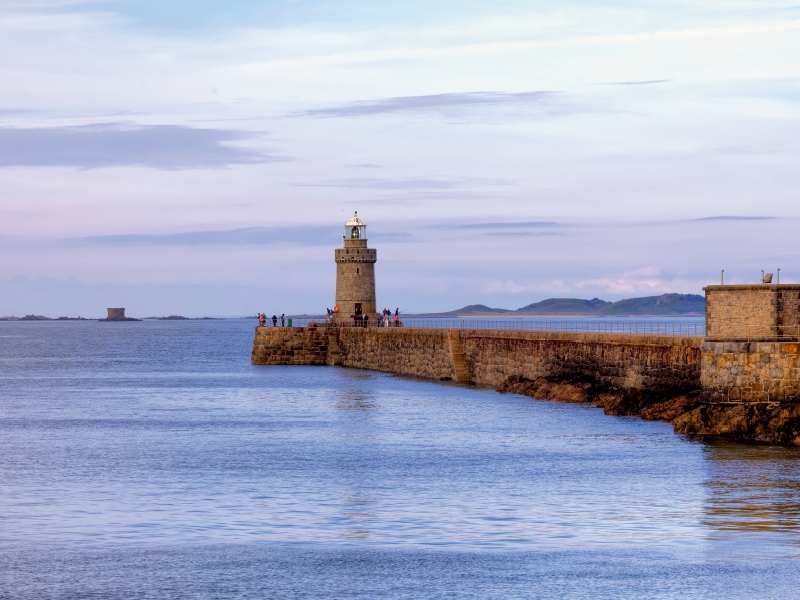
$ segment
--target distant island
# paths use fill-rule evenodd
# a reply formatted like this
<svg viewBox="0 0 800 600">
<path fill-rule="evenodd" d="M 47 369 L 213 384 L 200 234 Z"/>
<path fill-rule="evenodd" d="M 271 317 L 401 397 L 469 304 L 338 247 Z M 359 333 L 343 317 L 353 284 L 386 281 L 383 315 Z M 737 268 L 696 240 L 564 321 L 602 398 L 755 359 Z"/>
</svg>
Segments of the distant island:
<svg viewBox="0 0 800 600">
<path fill-rule="evenodd" d="M 183 316 L 177 315 L 170 315 L 170 316 L 163 317 L 165 316 L 160 317 L 154 316 L 149 317 L 145 317 L 145 320 L 186 320 L 187 318 Z"/>
<path fill-rule="evenodd" d="M 701 317 L 705 315 L 705 300 L 703 296 L 695 294 L 673 294 L 626 299 L 614 302 L 606 301 L 595 298 L 590 300 L 574 298 L 553 298 L 530 304 L 515 310 L 489 307 L 481 304 L 470 305 L 448 312 L 413 315 L 422 317 L 445 318 L 491 316 L 515 317 L 552 316 L 686 316 Z"/>
<path fill-rule="evenodd" d="M 188 317 L 177 315 L 169 315 L 171 316 L 156 317 L 158 316 L 145 317 L 144 320 L 220 320 L 219 318 L 211 317 Z"/>
</svg>

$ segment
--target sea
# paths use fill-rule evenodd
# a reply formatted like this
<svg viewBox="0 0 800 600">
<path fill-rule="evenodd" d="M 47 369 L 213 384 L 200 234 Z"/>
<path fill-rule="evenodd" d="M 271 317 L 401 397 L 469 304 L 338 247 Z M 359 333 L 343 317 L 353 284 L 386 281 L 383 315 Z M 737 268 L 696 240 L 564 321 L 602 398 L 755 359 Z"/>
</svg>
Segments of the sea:
<svg viewBox="0 0 800 600">
<path fill-rule="evenodd" d="M 669 424 L 606 415 L 595 407 L 536 400 L 470 385 L 427 381 L 341 367 L 250 366 L 254 319 L 122 322 L 68 321 L 0 322 L 0 598 L 800 598 L 800 449 L 677 436 Z"/>
</svg>

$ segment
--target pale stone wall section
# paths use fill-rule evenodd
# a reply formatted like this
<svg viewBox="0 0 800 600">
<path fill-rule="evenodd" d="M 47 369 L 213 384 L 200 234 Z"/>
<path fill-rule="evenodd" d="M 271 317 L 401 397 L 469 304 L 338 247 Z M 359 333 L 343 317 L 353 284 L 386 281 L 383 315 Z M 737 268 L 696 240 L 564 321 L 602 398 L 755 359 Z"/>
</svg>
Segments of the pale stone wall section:
<svg viewBox="0 0 800 600">
<path fill-rule="evenodd" d="M 707 339 L 712 340 L 742 340 L 767 339 L 782 336 L 797 336 L 800 331 L 800 285 L 727 285 L 725 286 L 708 286 L 704 289 L 706 296 L 706 309 Z"/>
<path fill-rule="evenodd" d="M 775 292 L 770 285 L 758 285 L 756 286 L 709 286 L 704 289 L 706 297 L 706 313 L 707 337 L 715 339 L 730 339 L 754 337 L 768 337 L 776 335 L 775 331 L 776 319 Z"/>
<path fill-rule="evenodd" d="M 702 347 L 702 361 L 701 386 L 711 402 L 751 403 L 756 402 L 781 402 L 800 400 L 800 370 L 797 365 L 800 354 L 800 343 L 762 342 L 716 342 L 706 341 Z"/>
</svg>

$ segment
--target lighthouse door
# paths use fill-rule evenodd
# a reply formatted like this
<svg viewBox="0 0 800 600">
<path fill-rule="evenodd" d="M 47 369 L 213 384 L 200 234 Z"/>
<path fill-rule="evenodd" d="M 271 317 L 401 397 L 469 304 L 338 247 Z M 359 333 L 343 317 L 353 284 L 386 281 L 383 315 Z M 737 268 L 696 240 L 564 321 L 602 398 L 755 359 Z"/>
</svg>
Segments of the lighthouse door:
<svg viewBox="0 0 800 600">
<path fill-rule="evenodd" d="M 362 303 L 355 303 L 355 314 L 360 315 L 362 314 Z"/>
</svg>

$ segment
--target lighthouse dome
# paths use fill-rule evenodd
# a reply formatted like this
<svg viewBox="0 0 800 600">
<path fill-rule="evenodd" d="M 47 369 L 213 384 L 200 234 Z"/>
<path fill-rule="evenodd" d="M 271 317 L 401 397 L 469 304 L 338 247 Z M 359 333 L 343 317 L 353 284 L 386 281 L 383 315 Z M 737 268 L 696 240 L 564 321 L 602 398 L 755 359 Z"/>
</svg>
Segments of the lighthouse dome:
<svg viewBox="0 0 800 600">
<path fill-rule="evenodd" d="M 357 211 L 355 211 L 353 216 L 350 221 L 347 222 L 346 226 L 350 227 L 355 226 L 365 226 L 365 225 L 360 219 L 358 216 Z"/>
<path fill-rule="evenodd" d="M 349 240 L 366 240 L 366 226 L 359 218 L 356 210 L 353 217 L 346 224 L 344 228 L 344 239 Z"/>
</svg>

